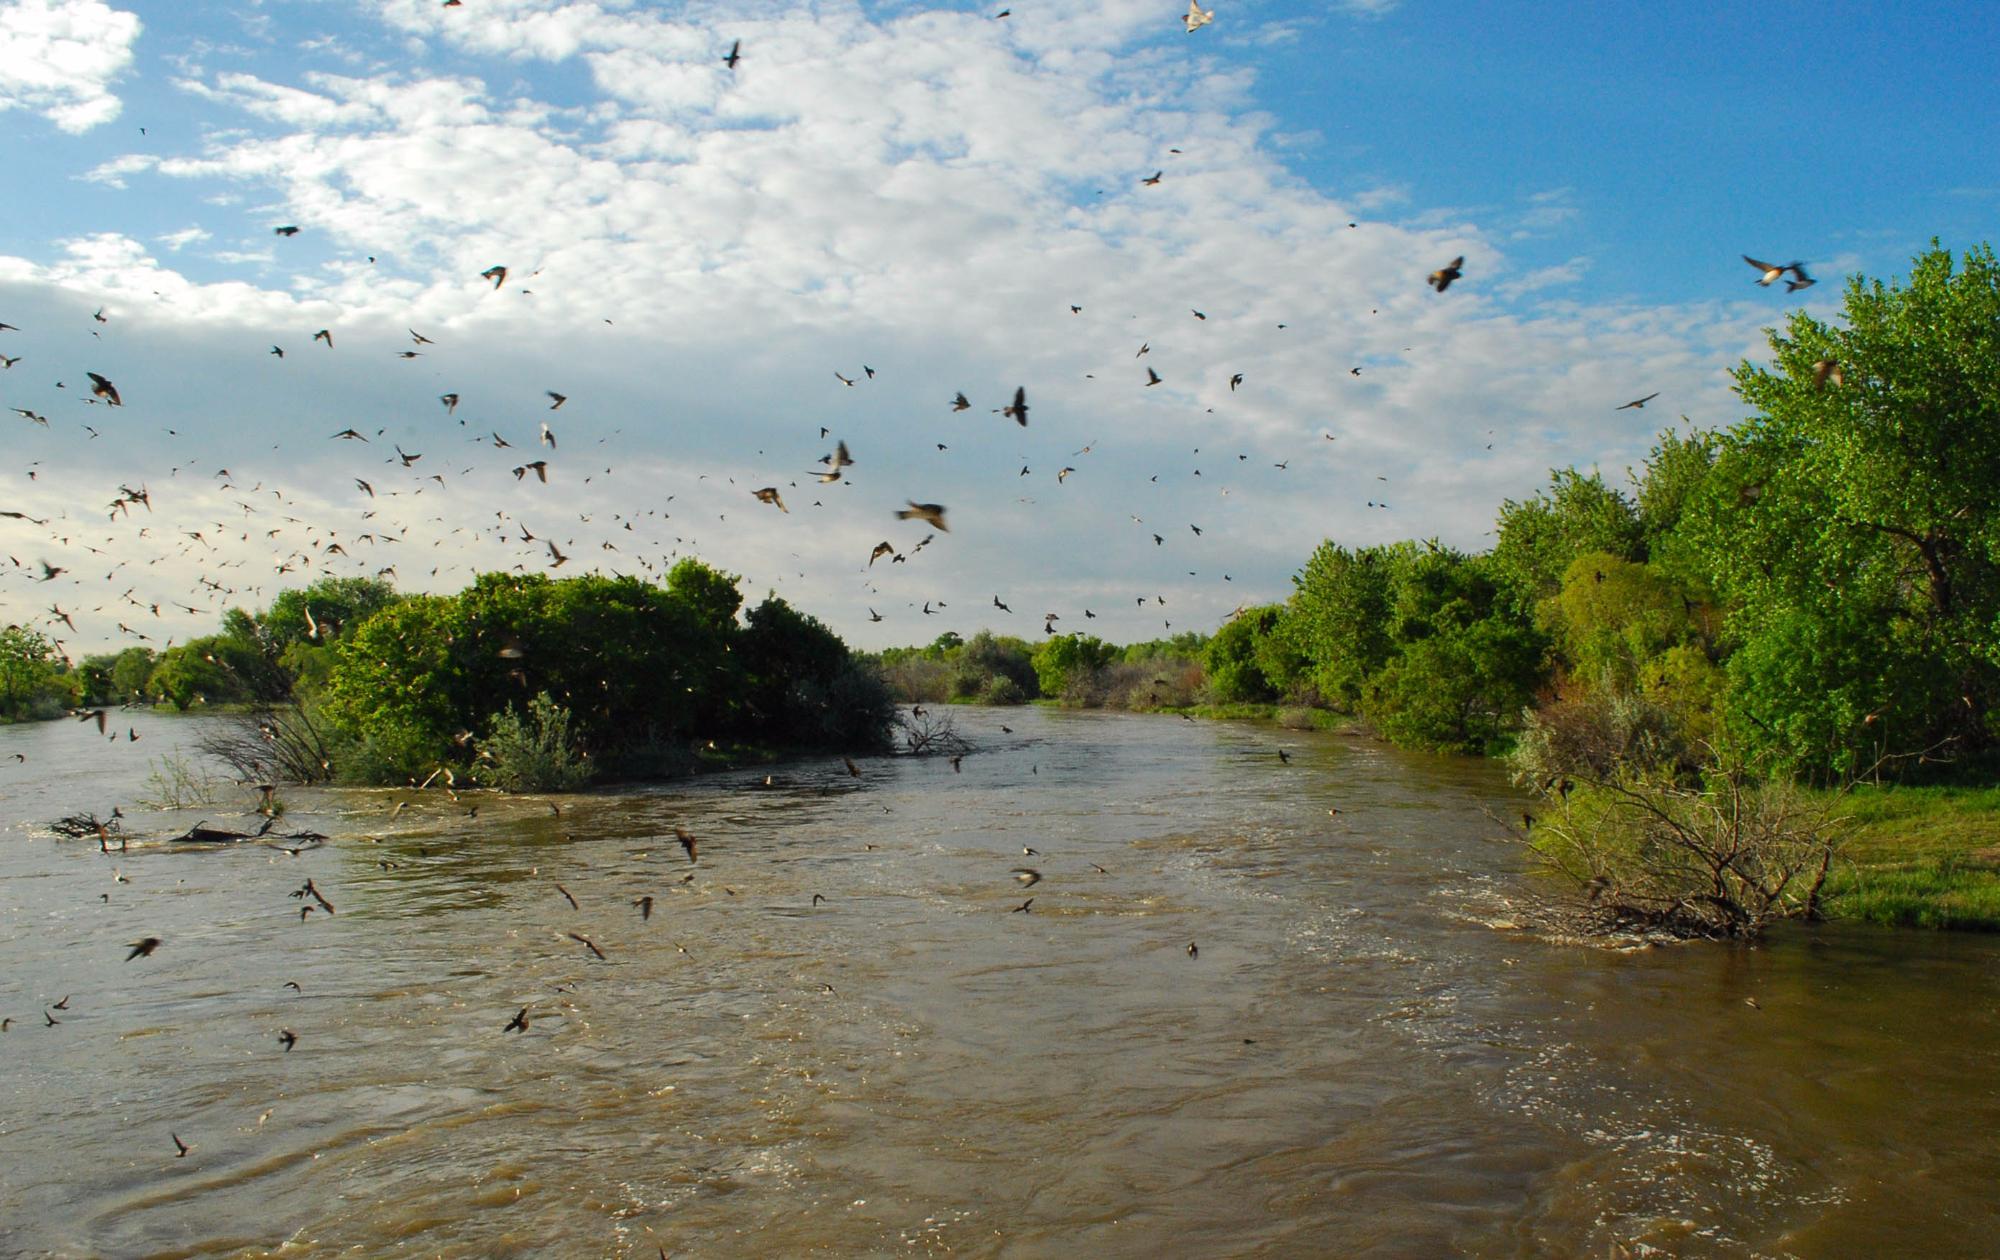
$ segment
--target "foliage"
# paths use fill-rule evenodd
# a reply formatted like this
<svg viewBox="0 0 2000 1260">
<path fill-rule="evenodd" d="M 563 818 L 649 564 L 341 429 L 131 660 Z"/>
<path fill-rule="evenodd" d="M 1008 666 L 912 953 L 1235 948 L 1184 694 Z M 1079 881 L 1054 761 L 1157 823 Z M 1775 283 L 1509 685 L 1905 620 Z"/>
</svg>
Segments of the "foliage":
<svg viewBox="0 0 2000 1260">
<path fill-rule="evenodd" d="M 1115 657 L 1116 649 L 1093 636 L 1078 634 L 1050 636 L 1034 650 L 1031 658 L 1040 695 L 1079 703 L 1083 701 L 1096 674 Z"/>
<path fill-rule="evenodd" d="M 1629 690 L 1635 683 L 1642 667 L 1668 649 L 1682 645 L 1695 634 L 1692 607 L 1680 590 L 1649 565 L 1621 559 L 1600 551 L 1580 555 L 1565 572 L 1555 607 L 1559 645 L 1572 670 L 1596 685 Z"/>
<path fill-rule="evenodd" d="M 1039 695 L 1039 681 L 1033 665 L 1033 647 L 1024 640 L 1011 636 L 997 636 L 982 630 L 957 650 L 954 658 L 951 699 L 976 699 L 989 704 L 1022 703 Z"/>
<path fill-rule="evenodd" d="M 1957 261 L 1937 247 L 1918 257 L 1906 284 L 1850 280 L 1841 329 L 1798 312 L 1771 338 L 1772 366 L 1744 364 L 1736 370 L 1737 389 L 1758 414 L 1723 437 L 1715 466 L 1679 527 L 1727 608 L 1731 735 L 1797 774 L 1835 781 L 1873 758 L 1885 740 L 1907 750 L 1952 742 L 1959 755 L 1983 755 L 1995 745 L 1994 705 L 2000 701 L 2000 451 L 2000 262 L 1983 246 Z M 1816 364 L 1838 363 L 1844 383 L 1823 382 Z"/>
<path fill-rule="evenodd" d="M 1220 703 L 1243 702 L 1276 702 L 1296 679 L 1297 669 L 1290 666 L 1287 649 L 1273 647 L 1285 613 L 1282 605 L 1271 605 L 1245 610 L 1224 624 L 1209 641 L 1201 658 L 1207 674 L 1211 699 Z M 1265 665 L 1279 661 L 1284 676 L 1272 678 Z"/>
<path fill-rule="evenodd" d="M 490 718 L 486 737 L 478 742 L 479 757 L 484 764 L 480 775 L 488 784 L 509 792 L 566 792 L 586 784 L 592 773 L 588 757 L 572 733 L 569 710 L 555 703 L 546 692 L 539 692 L 528 704 L 524 715 L 511 706 Z"/>
<path fill-rule="evenodd" d="M 45 719 L 58 716 L 81 699 L 80 679 L 71 671 L 58 647 L 45 635 L 18 625 L 0 629 L 0 720 Z"/>
<path fill-rule="evenodd" d="M 589 575 L 556 581 L 543 575 L 485 574 L 456 596 L 415 596 L 380 608 L 336 643 L 321 700 L 339 746 L 334 757 L 344 777 L 380 782 L 422 777 L 441 765 L 466 766 L 468 736 L 542 692 L 567 713 L 571 736 L 600 764 L 636 768 L 674 763 L 670 750 L 699 736 L 781 746 L 862 748 L 884 743 L 894 707 L 874 672 L 859 667 L 832 631 L 778 599 L 767 599 L 738 624 L 734 579 L 684 560 L 661 588 L 634 578 Z"/>
<path fill-rule="evenodd" d="M 1629 560 L 1643 559 L 1643 531 L 1638 510 L 1627 496 L 1606 484 L 1598 473 L 1582 474 L 1572 468 L 1552 471 L 1548 489 L 1525 501 L 1506 501 L 1500 506 L 1490 567 L 1510 607 L 1518 616 L 1531 617 L 1540 601 L 1555 595 L 1563 576 L 1577 557 L 1594 551 Z"/>
<path fill-rule="evenodd" d="M 1295 580 L 1291 605 L 1294 615 L 1293 639 L 1312 664 L 1310 674 L 1321 695 L 1333 706 L 1352 712 L 1358 708 L 1367 679 L 1381 670 L 1395 648 L 1390 626 L 1393 562 L 1414 550 L 1413 543 L 1351 551 L 1329 540 L 1317 548 Z"/>
</svg>

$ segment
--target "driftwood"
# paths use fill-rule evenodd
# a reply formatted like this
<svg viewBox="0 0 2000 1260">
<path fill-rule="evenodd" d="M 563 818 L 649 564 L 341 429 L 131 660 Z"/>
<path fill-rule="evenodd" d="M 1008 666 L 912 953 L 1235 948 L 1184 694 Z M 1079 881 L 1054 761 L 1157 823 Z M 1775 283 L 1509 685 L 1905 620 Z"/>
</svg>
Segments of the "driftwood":
<svg viewBox="0 0 2000 1260">
<path fill-rule="evenodd" d="M 115 811 L 109 820 L 99 820 L 94 812 L 67 816 L 50 824 L 50 829 L 59 835 L 69 838 L 104 837 L 120 833 L 122 829 L 121 815 Z"/>
</svg>

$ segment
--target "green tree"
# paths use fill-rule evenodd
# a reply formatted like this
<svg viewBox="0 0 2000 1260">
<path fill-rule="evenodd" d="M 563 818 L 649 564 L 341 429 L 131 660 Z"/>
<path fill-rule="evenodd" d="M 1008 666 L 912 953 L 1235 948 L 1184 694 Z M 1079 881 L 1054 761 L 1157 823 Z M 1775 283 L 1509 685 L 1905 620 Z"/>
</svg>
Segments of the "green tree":
<svg viewBox="0 0 2000 1260">
<path fill-rule="evenodd" d="M 81 699 L 80 680 L 68 670 L 66 659 L 46 635 L 14 624 L 0 630 L 0 718 L 11 720 L 52 718 Z"/>
<path fill-rule="evenodd" d="M 1558 600 L 1560 645 L 1574 672 L 1591 685 L 1626 691 L 1636 683 L 1642 667 L 1661 653 L 1688 640 L 1695 631 L 1691 604 L 1682 592 L 1652 566 L 1629 561 L 1604 553 L 1585 553 L 1569 565 Z"/>
<path fill-rule="evenodd" d="M 155 655 L 152 649 L 142 646 L 133 646 L 119 652 L 114 661 L 110 677 L 115 698 L 121 702 L 129 702 L 143 696 L 155 662 Z"/>
<path fill-rule="evenodd" d="M 161 653 L 154 664 L 146 686 L 147 693 L 184 711 L 192 706 L 227 702 L 245 697 L 247 693 L 233 675 L 228 660 L 232 652 L 220 636 L 209 636 L 172 647 Z"/>
<path fill-rule="evenodd" d="M 990 703 L 1022 703 L 1039 695 L 1039 684 L 1033 663 L 1033 647 L 1024 640 L 1013 636 L 996 636 L 982 629 L 963 645 L 957 654 L 952 685 L 954 699 L 975 699 Z"/>
<path fill-rule="evenodd" d="M 1548 489 L 1525 501 L 1505 500 L 1499 511 L 1490 568 L 1512 610 L 1524 618 L 1534 618 L 1541 603 L 1556 594 L 1565 572 L 1578 555 L 1598 551 L 1628 560 L 1645 559 L 1643 532 L 1638 511 L 1626 495 L 1606 485 L 1598 473 L 1581 474 L 1573 468 L 1553 471 Z"/>
<path fill-rule="evenodd" d="M 1727 609 L 1730 730 L 1755 753 L 1767 753 L 1795 772 L 1834 781 L 1873 761 L 1880 751 L 1911 751 L 1951 740 L 1954 756 L 1976 760 L 1994 749 L 1994 705 L 2000 698 L 2000 437 L 2000 268 L 1989 245 L 1956 259 L 1936 246 L 1916 258 L 1904 284 L 1850 279 L 1840 328 L 1799 312 L 1770 336 L 1771 364 L 1743 363 L 1735 372 L 1738 392 L 1757 413 L 1723 438 L 1714 469 L 1675 531 L 1697 555 Z"/>
<path fill-rule="evenodd" d="M 1337 707 L 1354 712 L 1361 699 L 1365 683 L 1384 666 L 1396 648 L 1390 628 L 1393 568 L 1398 558 L 1414 548 L 1408 543 L 1352 551 L 1327 540 L 1319 546 L 1294 580 L 1292 637 L 1311 664 L 1308 672 L 1323 697 Z"/>
<path fill-rule="evenodd" d="M 1260 655 L 1260 644 L 1268 642 L 1277 631 L 1284 612 L 1282 605 L 1269 605 L 1244 611 L 1227 622 L 1210 638 L 1202 657 L 1211 696 L 1218 703 L 1270 703 L 1280 698 L 1282 683 L 1269 678 Z"/>
<path fill-rule="evenodd" d="M 1073 688 L 1085 687 L 1095 674 L 1114 658 L 1115 650 L 1098 638 L 1078 633 L 1049 637 L 1033 651 L 1032 664 L 1040 693 L 1048 697 L 1071 698 Z"/>
</svg>

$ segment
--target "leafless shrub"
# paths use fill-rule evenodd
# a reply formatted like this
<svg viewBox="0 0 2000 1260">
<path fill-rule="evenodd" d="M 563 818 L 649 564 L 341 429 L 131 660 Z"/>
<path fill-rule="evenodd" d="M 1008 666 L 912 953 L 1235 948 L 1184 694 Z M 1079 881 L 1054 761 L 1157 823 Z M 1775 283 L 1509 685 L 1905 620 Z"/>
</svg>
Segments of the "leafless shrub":
<svg viewBox="0 0 2000 1260">
<path fill-rule="evenodd" d="M 317 784 L 331 779 L 332 758 L 328 736 L 304 709 L 294 704 L 252 714 L 211 729 L 197 743 L 201 751 L 231 767 L 244 782 Z"/>
<path fill-rule="evenodd" d="M 1821 894 L 1847 825 L 1837 797 L 1807 793 L 1788 781 L 1759 781 L 1743 764 L 1719 760 L 1712 753 L 1699 782 L 1692 785 L 1662 771 L 1585 780 L 1548 796 L 1543 815 L 1526 829 L 1530 845 L 1549 866 L 1588 894 L 1580 914 L 1588 931 L 1638 931 L 1681 937 L 1753 940 L 1779 919 L 1818 919 Z"/>
<path fill-rule="evenodd" d="M 214 803 L 218 798 L 220 785 L 217 777 L 206 768 L 191 764 L 185 757 L 166 756 L 154 760 L 147 781 L 147 795 L 142 802 L 154 808 L 176 810 Z"/>
</svg>

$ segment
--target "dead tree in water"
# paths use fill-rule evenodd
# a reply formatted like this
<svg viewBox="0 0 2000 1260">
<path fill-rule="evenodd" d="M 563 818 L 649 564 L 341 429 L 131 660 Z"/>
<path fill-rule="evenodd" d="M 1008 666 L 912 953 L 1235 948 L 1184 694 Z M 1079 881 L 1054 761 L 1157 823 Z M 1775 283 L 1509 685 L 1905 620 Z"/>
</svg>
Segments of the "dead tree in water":
<svg viewBox="0 0 2000 1260">
<path fill-rule="evenodd" d="M 914 756 L 963 756 L 973 750 L 973 745 L 956 731 L 952 713 L 940 714 L 921 705 L 913 705 L 908 711 L 899 715 L 898 724 L 902 733 L 906 754 Z"/>
</svg>

